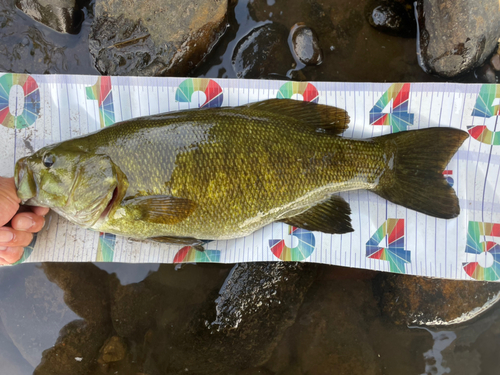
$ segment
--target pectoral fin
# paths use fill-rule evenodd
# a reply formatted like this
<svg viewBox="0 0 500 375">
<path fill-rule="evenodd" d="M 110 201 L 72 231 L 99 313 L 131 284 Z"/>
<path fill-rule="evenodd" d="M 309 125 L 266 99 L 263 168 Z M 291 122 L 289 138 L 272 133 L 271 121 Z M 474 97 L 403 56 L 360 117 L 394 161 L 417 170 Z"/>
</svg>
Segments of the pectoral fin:
<svg viewBox="0 0 500 375">
<path fill-rule="evenodd" d="M 196 207 L 196 203 L 188 199 L 174 197 L 170 196 L 159 195 L 157 196 L 151 196 L 139 197 L 127 200 L 122 204 L 134 213 L 136 219 L 157 224 L 171 225 L 179 223 L 189 217 Z"/>
<path fill-rule="evenodd" d="M 340 196 L 332 196 L 327 200 L 312 207 L 306 211 L 298 215 L 282 220 L 281 221 L 287 224 L 297 227 L 313 231 L 318 231 L 333 234 L 340 234 L 352 232 L 351 220 L 350 215 L 351 212 L 349 204 Z"/>
</svg>

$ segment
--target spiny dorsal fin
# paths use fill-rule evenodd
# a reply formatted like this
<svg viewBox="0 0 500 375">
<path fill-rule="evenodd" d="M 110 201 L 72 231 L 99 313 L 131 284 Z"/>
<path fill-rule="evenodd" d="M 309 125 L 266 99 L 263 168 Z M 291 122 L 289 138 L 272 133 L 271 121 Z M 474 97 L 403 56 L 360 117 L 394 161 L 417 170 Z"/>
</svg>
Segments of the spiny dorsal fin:
<svg viewBox="0 0 500 375">
<path fill-rule="evenodd" d="M 345 110 L 331 106 L 309 102 L 301 101 L 290 99 L 270 99 L 264 101 L 248 104 L 241 107 L 254 109 L 269 112 L 281 114 L 302 122 L 306 125 L 312 127 L 318 131 L 322 131 L 331 134 L 338 135 L 342 133 L 348 128 L 349 116 Z"/>
<path fill-rule="evenodd" d="M 172 225 L 177 223 L 187 218 L 193 212 L 196 207 L 196 203 L 188 199 L 162 195 L 155 196 L 143 196 L 130 199 L 125 201 L 123 205 L 133 210 L 136 219 L 153 223 Z"/>
<path fill-rule="evenodd" d="M 282 220 L 281 221 L 287 224 L 297 227 L 313 231 L 318 231 L 333 234 L 340 234 L 352 232 L 351 220 L 350 215 L 351 212 L 349 204 L 340 196 L 332 196 L 327 200 L 312 207 L 306 211 L 298 215 Z"/>
</svg>

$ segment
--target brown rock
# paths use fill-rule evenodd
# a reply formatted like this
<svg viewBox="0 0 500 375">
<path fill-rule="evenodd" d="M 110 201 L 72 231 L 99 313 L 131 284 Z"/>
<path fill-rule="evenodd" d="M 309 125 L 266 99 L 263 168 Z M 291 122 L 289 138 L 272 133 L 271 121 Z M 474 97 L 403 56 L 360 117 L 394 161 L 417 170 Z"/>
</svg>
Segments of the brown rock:
<svg viewBox="0 0 500 375">
<path fill-rule="evenodd" d="M 425 325 L 445 325 L 461 323 L 471 319 L 492 306 L 500 297 L 500 284 L 484 282 L 435 279 L 404 275 L 390 274 L 380 274 L 374 281 L 374 290 L 380 297 L 380 305 L 382 312 L 397 324 L 408 325 L 412 324 Z"/>
<path fill-rule="evenodd" d="M 448 78 L 462 74 L 482 64 L 496 47 L 500 36 L 500 5 L 498 0 L 484 0 L 480 1 L 460 0 L 449 1 L 441 0 L 419 0 L 417 3 L 418 19 L 420 35 L 417 54 L 419 58 L 419 64 L 427 73 L 434 73 Z"/>
<path fill-rule="evenodd" d="M 90 51 L 94 59 L 96 68 L 103 74 L 114 75 L 180 75 L 185 75 L 198 64 L 218 40 L 224 31 L 227 8 L 227 0 L 202 0 L 194 2 L 185 2 L 173 0 L 147 0 L 138 2 L 131 0 L 101 0 L 96 2 L 95 11 L 95 18 L 90 35 Z"/>
<path fill-rule="evenodd" d="M 490 60 L 490 63 L 495 71 L 500 71 L 500 56 L 497 52 L 496 54 L 494 54 Z"/>
<path fill-rule="evenodd" d="M 60 336 L 54 346 L 44 351 L 42 360 L 32 375 L 87 375 L 93 373 L 91 370 L 97 365 L 96 359 L 100 348 L 101 348 L 109 333 L 109 329 L 93 324 L 88 324 L 81 320 L 76 320 L 66 325 L 60 332 Z"/>
<path fill-rule="evenodd" d="M 120 361 L 124 359 L 126 354 L 127 346 L 125 342 L 121 337 L 117 336 L 112 336 L 107 340 L 99 351 L 99 355 L 98 362 L 102 364 L 108 364 L 106 363 L 116 362 Z"/>
</svg>

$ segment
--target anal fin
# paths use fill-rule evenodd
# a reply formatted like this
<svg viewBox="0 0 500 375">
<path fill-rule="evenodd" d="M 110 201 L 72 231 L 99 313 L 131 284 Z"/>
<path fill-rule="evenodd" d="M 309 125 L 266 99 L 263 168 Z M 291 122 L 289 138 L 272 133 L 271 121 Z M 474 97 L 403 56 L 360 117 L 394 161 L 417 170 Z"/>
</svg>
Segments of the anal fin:
<svg viewBox="0 0 500 375">
<path fill-rule="evenodd" d="M 287 224 L 297 227 L 313 231 L 318 231 L 333 234 L 340 234 L 352 232 L 351 220 L 350 215 L 351 212 L 349 204 L 341 197 L 336 195 L 331 197 L 327 200 L 316 205 L 298 215 L 282 220 L 281 221 Z"/>
</svg>

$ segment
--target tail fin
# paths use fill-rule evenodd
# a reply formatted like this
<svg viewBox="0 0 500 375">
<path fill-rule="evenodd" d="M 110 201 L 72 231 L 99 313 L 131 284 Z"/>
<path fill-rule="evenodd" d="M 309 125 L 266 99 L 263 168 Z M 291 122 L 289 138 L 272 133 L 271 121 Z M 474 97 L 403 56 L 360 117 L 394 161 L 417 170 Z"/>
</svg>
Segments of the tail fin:
<svg viewBox="0 0 500 375">
<path fill-rule="evenodd" d="M 449 185 L 442 174 L 447 164 L 461 145 L 468 137 L 468 133 L 455 128 L 430 128 L 392 134 L 375 138 L 374 141 L 383 143 L 384 149 L 394 149 L 394 159 L 391 164 L 393 168 L 387 168 L 374 191 L 378 195 L 392 202 L 423 213 L 440 218 L 447 219 L 457 217 L 460 212 L 458 199 L 453 189 Z"/>
</svg>

